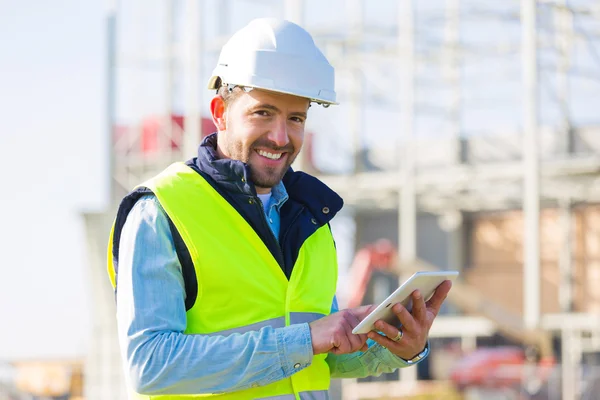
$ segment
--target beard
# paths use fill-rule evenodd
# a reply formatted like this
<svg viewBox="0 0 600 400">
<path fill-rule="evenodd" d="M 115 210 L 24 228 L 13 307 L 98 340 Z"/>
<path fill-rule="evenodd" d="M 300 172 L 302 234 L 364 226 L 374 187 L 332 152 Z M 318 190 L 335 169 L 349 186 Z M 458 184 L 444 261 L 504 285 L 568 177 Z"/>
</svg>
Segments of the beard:
<svg viewBox="0 0 600 400">
<path fill-rule="evenodd" d="M 271 188 L 279 184 L 297 156 L 295 153 L 295 147 L 290 143 L 282 147 L 273 145 L 269 140 L 259 139 L 251 145 L 249 149 L 245 149 L 241 143 L 230 143 L 229 149 L 229 153 L 233 159 L 239 160 L 245 163 L 249 166 L 250 174 L 250 178 L 256 187 L 263 188 Z M 256 152 L 257 147 L 275 152 L 284 152 L 285 162 L 281 165 L 276 167 L 264 166 L 260 166 L 251 160 L 253 154 L 257 157 L 261 157 Z"/>
<path fill-rule="evenodd" d="M 255 186 L 261 188 L 271 188 L 279 184 L 295 159 L 295 157 L 288 153 L 286 156 L 287 158 L 285 164 L 277 168 L 268 167 L 256 168 L 250 163 L 248 164 L 250 168 L 250 177 Z"/>
</svg>

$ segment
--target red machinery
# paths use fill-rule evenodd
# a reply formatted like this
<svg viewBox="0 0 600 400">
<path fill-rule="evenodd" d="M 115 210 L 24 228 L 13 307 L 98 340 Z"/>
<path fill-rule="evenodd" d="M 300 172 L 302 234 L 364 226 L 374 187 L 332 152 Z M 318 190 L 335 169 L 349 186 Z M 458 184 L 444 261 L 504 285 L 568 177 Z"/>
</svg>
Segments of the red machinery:
<svg viewBox="0 0 600 400">
<path fill-rule="evenodd" d="M 542 382 L 546 381 L 556 364 L 548 337 L 541 332 L 529 331 L 517 325 L 507 326 L 507 313 L 504 313 L 502 321 L 498 321 L 499 332 L 524 344 L 524 348 L 536 348 L 541 352 L 539 360 L 529 360 L 523 348 L 515 346 L 506 346 L 478 349 L 460 359 L 452 369 L 450 376 L 453 383 L 460 389 L 468 387 L 515 387 L 532 378 Z M 379 270 L 390 272 L 396 271 L 398 255 L 394 246 L 389 240 L 383 239 L 360 249 L 356 254 L 351 269 L 351 287 L 349 291 L 348 307 L 355 307 L 361 305 L 374 271 Z M 477 314 L 481 309 L 477 307 L 486 300 L 475 288 L 461 282 L 455 282 L 449 301 L 466 313 Z M 432 269 L 426 263 L 419 261 L 419 269 Z M 485 315 L 495 321 L 495 314 Z M 501 311 L 501 307 L 495 305 L 492 309 Z"/>
</svg>

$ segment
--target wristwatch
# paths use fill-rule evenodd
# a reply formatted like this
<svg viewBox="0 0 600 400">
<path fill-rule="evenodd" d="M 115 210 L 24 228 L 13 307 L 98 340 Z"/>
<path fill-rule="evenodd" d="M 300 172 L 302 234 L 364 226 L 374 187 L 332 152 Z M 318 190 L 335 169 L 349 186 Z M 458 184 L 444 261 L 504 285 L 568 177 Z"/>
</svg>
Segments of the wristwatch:
<svg viewBox="0 0 600 400">
<path fill-rule="evenodd" d="M 418 363 L 421 360 L 426 357 L 429 353 L 429 344 L 427 344 L 424 349 L 423 351 L 418 354 L 413 358 L 409 360 L 405 360 L 403 359 L 406 363 L 410 365 Z"/>
</svg>

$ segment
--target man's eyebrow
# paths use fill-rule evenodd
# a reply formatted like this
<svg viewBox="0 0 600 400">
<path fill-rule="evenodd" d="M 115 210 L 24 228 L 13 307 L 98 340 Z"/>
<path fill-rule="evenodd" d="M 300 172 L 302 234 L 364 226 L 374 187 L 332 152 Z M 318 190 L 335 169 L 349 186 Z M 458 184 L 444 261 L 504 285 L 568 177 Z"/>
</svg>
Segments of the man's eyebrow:
<svg viewBox="0 0 600 400">
<path fill-rule="evenodd" d="M 261 103 L 252 107 L 252 109 L 265 109 L 270 110 L 276 113 L 281 113 L 281 110 L 277 107 L 271 104 L 267 103 Z M 297 112 L 292 112 L 291 115 L 300 116 L 306 118 L 307 118 L 307 112 L 299 111 Z"/>
<path fill-rule="evenodd" d="M 271 104 L 267 103 L 260 103 L 251 107 L 253 109 L 265 109 L 270 110 L 277 113 L 281 113 L 281 110 L 275 106 Z"/>
<path fill-rule="evenodd" d="M 296 116 L 300 116 L 304 118 L 307 118 L 307 112 L 292 112 L 291 115 Z"/>
</svg>

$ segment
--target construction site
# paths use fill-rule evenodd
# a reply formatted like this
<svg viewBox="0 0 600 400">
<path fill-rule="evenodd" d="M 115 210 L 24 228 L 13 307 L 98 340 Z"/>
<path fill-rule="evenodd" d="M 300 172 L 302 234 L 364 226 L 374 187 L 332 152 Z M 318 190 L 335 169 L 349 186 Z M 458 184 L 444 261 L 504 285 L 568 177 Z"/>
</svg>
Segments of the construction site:
<svg viewBox="0 0 600 400">
<path fill-rule="evenodd" d="M 36 393 L 21 384 L 21 391 L 37 397 L 18 397 L 17 391 L 0 393 L 0 400 L 28 398 L 107 400 L 128 399 L 116 331 L 114 294 L 106 274 L 106 245 L 119 201 L 136 185 L 177 161 L 193 158 L 202 139 L 216 130 L 208 108 L 214 92 L 205 88 L 222 46 L 232 34 L 256 17 L 277 17 L 295 22 L 307 29 L 335 69 L 339 106 L 310 108 L 303 149 L 293 167 L 319 178 L 344 198 L 344 210 L 331 222 L 339 259 L 338 299 L 341 308 L 380 303 L 414 271 L 457 270 L 461 272 L 430 332 L 430 356 L 416 367 L 372 378 L 335 380 L 330 391 L 333 399 L 542 399 L 553 400 L 600 399 L 600 112 L 600 3 L 593 0 L 422 1 L 408 0 L 130 0 L 113 2 L 106 13 L 107 140 L 110 147 L 111 207 L 103 212 L 85 214 L 93 319 L 89 350 L 84 359 L 64 366 L 74 379 L 52 394 Z"/>
</svg>

